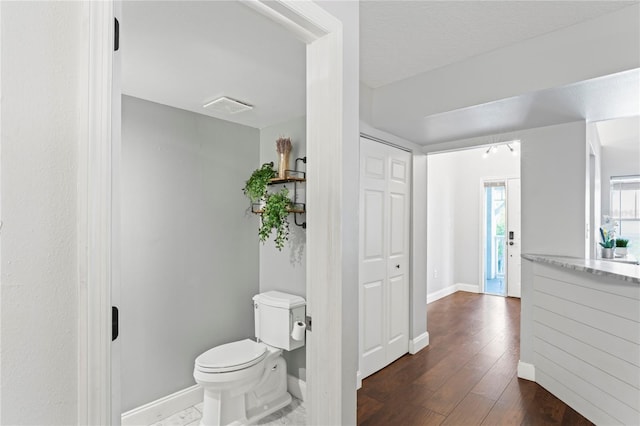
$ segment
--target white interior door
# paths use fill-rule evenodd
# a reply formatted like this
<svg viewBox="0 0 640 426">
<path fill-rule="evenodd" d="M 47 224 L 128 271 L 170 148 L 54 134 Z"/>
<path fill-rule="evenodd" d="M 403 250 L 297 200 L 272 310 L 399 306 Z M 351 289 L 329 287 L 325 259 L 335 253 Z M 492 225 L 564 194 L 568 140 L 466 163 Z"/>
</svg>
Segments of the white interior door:
<svg viewBox="0 0 640 426">
<path fill-rule="evenodd" d="M 379 370 L 404 354 L 408 352 L 409 314 L 409 246 L 411 153 L 361 137 L 360 150 L 360 313 L 360 371 L 363 378 Z"/>
<path fill-rule="evenodd" d="M 521 297 L 521 201 L 520 178 L 507 180 L 507 241 L 507 295 L 511 297 Z"/>
</svg>

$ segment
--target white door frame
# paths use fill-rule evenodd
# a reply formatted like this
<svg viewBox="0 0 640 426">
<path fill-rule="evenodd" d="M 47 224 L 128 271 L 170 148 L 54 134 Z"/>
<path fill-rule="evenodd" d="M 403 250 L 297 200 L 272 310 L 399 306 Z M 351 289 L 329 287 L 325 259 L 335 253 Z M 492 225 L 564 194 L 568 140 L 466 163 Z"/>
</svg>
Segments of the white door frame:
<svg viewBox="0 0 640 426">
<path fill-rule="evenodd" d="M 479 274 L 480 277 L 478 289 L 480 293 L 485 293 L 485 271 L 484 246 L 486 230 L 485 227 L 485 200 L 484 193 L 485 183 L 504 183 L 505 187 L 505 199 L 508 207 L 508 202 L 506 190 L 507 182 L 510 179 L 520 179 L 520 177 L 515 175 L 507 175 L 509 176 L 493 177 L 482 177 L 480 183 L 480 206 L 479 215 L 480 219 L 479 234 L 479 259 L 480 269 Z M 508 276 L 505 276 L 505 285 L 507 285 Z"/>
<path fill-rule="evenodd" d="M 313 331 L 307 334 L 307 421 L 311 424 L 340 424 L 342 419 L 342 388 L 351 378 L 341 378 L 342 352 L 342 208 L 343 80 L 343 46 L 342 23 L 312 1 L 288 0 L 243 0 L 245 4 L 280 24 L 307 44 L 307 145 L 308 163 L 307 206 L 307 313 L 313 316 Z M 112 168 L 112 82 L 114 19 L 114 0 L 89 3 L 89 100 L 86 144 L 80 145 L 78 158 L 79 198 L 78 242 L 79 250 L 79 316 L 78 423 L 90 425 L 112 424 L 120 419 L 111 419 L 111 308 L 112 258 L 118 255 L 118 248 L 113 246 L 112 179 L 119 177 L 119 170 Z M 329 369 L 315 367 L 331 365 Z"/>
</svg>

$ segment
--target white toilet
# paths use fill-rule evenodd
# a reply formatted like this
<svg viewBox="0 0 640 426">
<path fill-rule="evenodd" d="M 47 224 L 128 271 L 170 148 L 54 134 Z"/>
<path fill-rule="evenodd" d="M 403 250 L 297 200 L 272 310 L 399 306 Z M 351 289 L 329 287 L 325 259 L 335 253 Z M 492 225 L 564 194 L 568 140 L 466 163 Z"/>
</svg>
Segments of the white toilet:
<svg viewBox="0 0 640 426">
<path fill-rule="evenodd" d="M 285 361 L 282 357 L 282 350 L 294 350 L 304 345 L 305 300 L 301 297 L 276 291 L 270 291 L 254 296 L 255 335 L 258 341 L 247 339 L 220 345 L 198 356 L 195 361 L 194 376 L 196 382 L 204 388 L 204 400 L 201 426 L 251 424 L 289 404 L 293 398 L 287 391 L 287 372 Z"/>
</svg>

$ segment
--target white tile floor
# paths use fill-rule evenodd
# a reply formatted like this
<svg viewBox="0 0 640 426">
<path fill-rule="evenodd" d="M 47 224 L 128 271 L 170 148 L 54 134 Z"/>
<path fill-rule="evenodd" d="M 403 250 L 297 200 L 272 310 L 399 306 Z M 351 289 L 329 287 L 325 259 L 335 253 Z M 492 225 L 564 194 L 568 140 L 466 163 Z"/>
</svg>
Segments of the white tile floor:
<svg viewBox="0 0 640 426">
<path fill-rule="evenodd" d="M 305 425 L 306 415 L 305 407 L 303 402 L 294 398 L 291 404 L 277 411 L 266 417 L 257 423 L 259 425 L 284 425 L 301 426 Z M 202 403 L 199 403 L 158 422 L 150 426 L 198 426 L 202 415 Z"/>
</svg>

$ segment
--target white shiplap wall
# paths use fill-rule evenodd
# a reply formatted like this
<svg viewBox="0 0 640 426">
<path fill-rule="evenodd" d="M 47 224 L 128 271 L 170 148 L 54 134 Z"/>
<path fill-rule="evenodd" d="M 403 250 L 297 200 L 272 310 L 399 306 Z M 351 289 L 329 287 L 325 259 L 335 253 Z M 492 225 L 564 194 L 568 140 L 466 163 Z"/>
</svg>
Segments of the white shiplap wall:
<svg viewBox="0 0 640 426">
<path fill-rule="evenodd" d="M 640 424 L 640 285 L 610 277 L 604 277 L 586 273 L 570 271 L 544 265 L 536 264 L 534 270 L 533 335 L 534 362 L 536 369 L 536 381 L 541 385 L 596 424 Z"/>
</svg>

